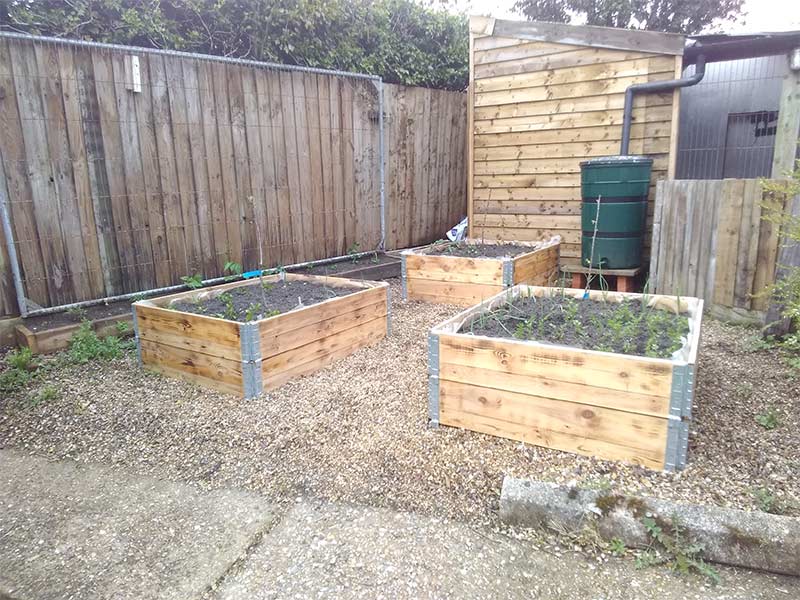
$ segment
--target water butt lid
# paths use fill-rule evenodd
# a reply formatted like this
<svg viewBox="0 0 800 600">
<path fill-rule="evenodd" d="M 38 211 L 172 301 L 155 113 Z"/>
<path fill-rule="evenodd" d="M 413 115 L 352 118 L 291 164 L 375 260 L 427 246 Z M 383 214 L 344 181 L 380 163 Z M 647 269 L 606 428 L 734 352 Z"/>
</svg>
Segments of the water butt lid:
<svg viewBox="0 0 800 600">
<path fill-rule="evenodd" d="M 580 167 L 603 166 L 652 165 L 653 159 L 645 156 L 627 155 L 615 155 L 595 158 L 580 162 Z"/>
</svg>

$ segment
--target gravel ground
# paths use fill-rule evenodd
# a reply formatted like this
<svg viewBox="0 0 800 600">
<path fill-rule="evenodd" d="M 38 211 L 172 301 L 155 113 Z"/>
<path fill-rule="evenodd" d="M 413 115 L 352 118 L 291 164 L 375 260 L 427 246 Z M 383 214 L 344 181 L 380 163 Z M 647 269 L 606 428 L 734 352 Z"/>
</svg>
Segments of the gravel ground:
<svg viewBox="0 0 800 600">
<path fill-rule="evenodd" d="M 754 509 L 758 507 L 756 490 L 763 489 L 786 514 L 800 514 L 800 410 L 800 384 L 774 350 L 753 350 L 752 331 L 707 320 L 704 327 L 694 425 L 691 436 L 689 466 L 682 474 L 668 474 L 587 458 L 451 428 L 427 429 L 426 335 L 428 328 L 460 311 L 457 307 L 402 302 L 398 283 L 394 281 L 393 336 L 371 348 L 364 349 L 310 377 L 296 380 L 256 400 L 244 401 L 139 370 L 132 355 L 112 362 L 54 369 L 46 379 L 61 391 L 57 399 L 35 403 L 36 387 L 23 397 L 0 400 L 0 447 L 14 447 L 47 457 L 116 463 L 143 474 L 194 482 L 207 487 L 231 486 L 255 490 L 277 501 L 292 501 L 301 496 L 417 511 L 434 516 L 493 522 L 503 474 L 579 484 L 686 501 Z M 755 417 L 773 409 L 780 425 L 770 431 L 755 422 Z"/>
</svg>

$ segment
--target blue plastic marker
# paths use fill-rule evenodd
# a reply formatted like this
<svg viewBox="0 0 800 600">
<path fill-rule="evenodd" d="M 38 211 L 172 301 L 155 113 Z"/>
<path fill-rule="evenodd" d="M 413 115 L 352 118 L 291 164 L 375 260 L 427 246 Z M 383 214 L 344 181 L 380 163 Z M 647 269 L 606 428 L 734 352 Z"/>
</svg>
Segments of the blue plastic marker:
<svg viewBox="0 0 800 600">
<path fill-rule="evenodd" d="M 261 272 L 260 270 L 257 270 L 248 272 L 242 274 L 243 279 L 247 279 L 260 276 Z"/>
</svg>

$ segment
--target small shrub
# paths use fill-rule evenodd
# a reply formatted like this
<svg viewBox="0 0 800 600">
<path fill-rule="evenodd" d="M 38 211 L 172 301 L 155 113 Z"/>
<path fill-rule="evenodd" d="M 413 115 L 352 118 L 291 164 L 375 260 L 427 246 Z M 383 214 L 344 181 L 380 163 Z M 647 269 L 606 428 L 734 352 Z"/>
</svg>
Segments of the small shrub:
<svg viewBox="0 0 800 600">
<path fill-rule="evenodd" d="M 347 249 L 347 253 L 351 258 L 354 264 L 356 261 L 357 263 L 358 257 L 357 255 L 360 253 L 360 246 L 359 242 L 355 242 Z"/>
<path fill-rule="evenodd" d="M 224 264 L 224 272 L 229 274 L 229 279 L 234 279 L 241 276 L 243 272 L 243 266 L 239 263 L 229 261 Z"/>
<path fill-rule="evenodd" d="M 99 339 L 90 322 L 84 321 L 71 339 L 67 355 L 69 362 L 76 364 L 85 364 L 92 360 L 108 360 L 121 357 L 123 353 L 123 346 L 118 338 L 114 336 L 109 336 L 103 339 Z"/>
<path fill-rule="evenodd" d="M 189 288 L 194 290 L 203 287 L 202 278 L 202 274 L 194 274 L 196 275 L 185 276 L 181 277 L 181 281 Z"/>
<path fill-rule="evenodd" d="M 80 306 L 75 306 L 67 309 L 66 312 L 70 317 L 79 322 L 83 321 L 87 317 L 87 313 L 86 309 Z"/>
<path fill-rule="evenodd" d="M 15 393 L 20 391 L 28 385 L 32 377 L 31 372 L 14 368 L 10 368 L 0 373 L 0 391 L 7 393 Z"/>
<path fill-rule="evenodd" d="M 766 430 L 772 430 L 778 427 L 780 423 L 777 411 L 771 406 L 766 412 L 755 416 L 755 421 Z"/>
<path fill-rule="evenodd" d="M 259 303 L 252 303 L 245 309 L 245 319 L 247 322 L 256 320 L 262 311 L 262 305 Z"/>
<path fill-rule="evenodd" d="M 133 328 L 130 322 L 124 321 L 119 321 L 115 324 L 115 328 L 118 336 L 123 337 L 133 334 Z"/>
</svg>

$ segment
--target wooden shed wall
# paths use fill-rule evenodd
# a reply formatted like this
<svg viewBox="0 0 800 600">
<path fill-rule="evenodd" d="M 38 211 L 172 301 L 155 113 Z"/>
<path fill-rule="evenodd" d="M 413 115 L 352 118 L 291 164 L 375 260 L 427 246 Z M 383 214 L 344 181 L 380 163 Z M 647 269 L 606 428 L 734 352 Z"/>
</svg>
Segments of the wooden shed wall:
<svg viewBox="0 0 800 600">
<path fill-rule="evenodd" d="M 496 239 L 535 240 L 555 234 L 562 235 L 562 261 L 568 264 L 580 261 L 580 162 L 588 158 L 618 154 L 621 137 L 625 89 L 632 84 L 680 77 L 682 37 L 558 25 L 499 22 L 473 17 L 471 21 L 470 112 L 471 127 L 469 204 L 472 236 Z M 677 125 L 678 92 L 636 97 L 634 108 L 630 154 L 649 154 L 654 160 L 649 213 L 652 217 L 656 180 L 666 178 L 673 165 Z"/>
</svg>

